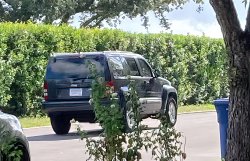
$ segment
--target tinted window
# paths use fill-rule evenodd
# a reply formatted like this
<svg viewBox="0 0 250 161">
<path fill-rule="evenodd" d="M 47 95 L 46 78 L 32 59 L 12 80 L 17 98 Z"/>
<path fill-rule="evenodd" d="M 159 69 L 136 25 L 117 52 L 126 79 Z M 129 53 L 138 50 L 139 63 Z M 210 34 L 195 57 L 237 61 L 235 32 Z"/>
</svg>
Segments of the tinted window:
<svg viewBox="0 0 250 161">
<path fill-rule="evenodd" d="M 147 77 L 152 77 L 151 70 L 147 63 L 143 60 L 141 59 L 139 59 L 139 63 L 141 67 L 142 71 L 142 74 L 140 75 Z"/>
<path fill-rule="evenodd" d="M 60 57 L 51 59 L 48 66 L 47 71 L 46 78 L 49 79 L 56 79 L 75 78 L 91 78 L 92 75 L 89 69 L 89 64 L 91 63 L 95 65 L 96 67 L 97 72 L 102 76 L 104 75 L 104 69 L 103 58 L 101 57 L 96 56 L 94 57 L 86 57 L 82 58 L 78 57 Z"/>
<path fill-rule="evenodd" d="M 140 75 L 139 72 L 135 59 L 131 58 L 125 58 L 130 69 L 129 74 L 132 76 L 139 76 Z"/>
<path fill-rule="evenodd" d="M 109 57 L 109 63 L 112 69 L 112 70 L 114 77 L 125 76 L 127 75 L 125 74 L 123 64 L 121 58 L 118 56 L 111 56 L 113 57 Z"/>
</svg>

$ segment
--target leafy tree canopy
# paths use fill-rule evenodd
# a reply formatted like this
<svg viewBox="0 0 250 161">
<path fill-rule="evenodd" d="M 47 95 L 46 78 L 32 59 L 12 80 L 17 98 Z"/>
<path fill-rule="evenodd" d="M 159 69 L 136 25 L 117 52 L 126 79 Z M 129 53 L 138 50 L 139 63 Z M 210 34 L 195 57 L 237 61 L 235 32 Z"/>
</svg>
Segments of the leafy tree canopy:
<svg viewBox="0 0 250 161">
<path fill-rule="evenodd" d="M 182 7 L 183 4 L 190 0 L 52 0 L 0 0 L 0 22 L 6 21 L 17 22 L 25 22 L 31 20 L 36 22 L 41 21 L 45 23 L 52 23 L 56 21 L 54 20 L 59 20 L 60 23 L 68 23 L 73 16 L 78 13 L 81 15 L 81 27 L 100 27 L 103 22 L 107 22 L 109 25 L 113 26 L 120 22 L 120 20 L 126 17 L 133 18 L 137 16 L 141 16 L 142 20 L 144 26 L 147 27 L 149 19 L 147 13 L 151 10 L 160 21 L 160 24 L 165 27 L 168 27 L 169 25 L 167 21 L 166 14 L 174 9 Z M 199 3 L 203 0 L 192 0 L 197 3 Z"/>
</svg>

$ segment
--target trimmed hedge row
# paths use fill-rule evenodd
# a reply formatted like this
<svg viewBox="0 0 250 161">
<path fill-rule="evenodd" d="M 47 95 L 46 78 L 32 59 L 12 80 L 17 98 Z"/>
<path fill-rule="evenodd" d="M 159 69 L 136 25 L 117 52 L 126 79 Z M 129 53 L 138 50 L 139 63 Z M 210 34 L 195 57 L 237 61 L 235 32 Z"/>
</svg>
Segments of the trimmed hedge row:
<svg viewBox="0 0 250 161">
<path fill-rule="evenodd" d="M 228 93 L 227 66 L 227 57 L 224 45 L 223 40 L 219 39 L 212 39 L 205 37 L 186 36 L 166 34 L 135 34 L 123 32 L 118 30 L 82 29 L 76 29 L 65 26 L 58 27 L 49 25 L 27 24 L 5 23 L 0 23 L 0 104 L 4 110 L 12 111 L 18 115 L 24 114 L 31 115 L 36 115 L 40 113 L 41 109 L 42 91 L 43 79 L 48 58 L 52 52 L 66 52 L 116 50 L 124 50 L 138 53 L 146 57 L 153 66 L 161 71 L 164 77 L 168 78 L 178 90 L 179 96 L 179 103 L 186 104 L 209 102 L 218 97 L 224 96 Z"/>
</svg>

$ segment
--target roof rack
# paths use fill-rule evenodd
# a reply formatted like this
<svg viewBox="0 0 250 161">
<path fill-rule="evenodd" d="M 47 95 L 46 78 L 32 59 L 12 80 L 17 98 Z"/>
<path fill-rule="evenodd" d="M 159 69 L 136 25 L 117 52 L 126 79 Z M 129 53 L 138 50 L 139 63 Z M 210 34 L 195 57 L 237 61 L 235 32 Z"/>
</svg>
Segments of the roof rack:
<svg viewBox="0 0 250 161">
<path fill-rule="evenodd" d="M 76 54 L 78 53 L 70 53 L 67 52 L 63 53 L 52 53 L 52 56 L 62 56 L 67 55 Z"/>
</svg>

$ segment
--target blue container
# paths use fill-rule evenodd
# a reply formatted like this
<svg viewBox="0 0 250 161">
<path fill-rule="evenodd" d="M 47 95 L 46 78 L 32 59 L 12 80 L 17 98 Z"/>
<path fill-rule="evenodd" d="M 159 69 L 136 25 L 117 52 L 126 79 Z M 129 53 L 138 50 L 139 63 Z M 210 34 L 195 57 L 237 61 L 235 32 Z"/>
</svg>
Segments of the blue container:
<svg viewBox="0 0 250 161">
<path fill-rule="evenodd" d="M 226 154 L 227 146 L 227 137 L 228 119 L 228 115 L 229 99 L 227 98 L 221 98 L 223 99 L 218 99 L 214 101 L 215 109 L 216 107 L 217 116 L 217 120 L 219 124 L 220 133 L 220 137 L 221 153 L 221 158 L 225 158 Z"/>
</svg>

